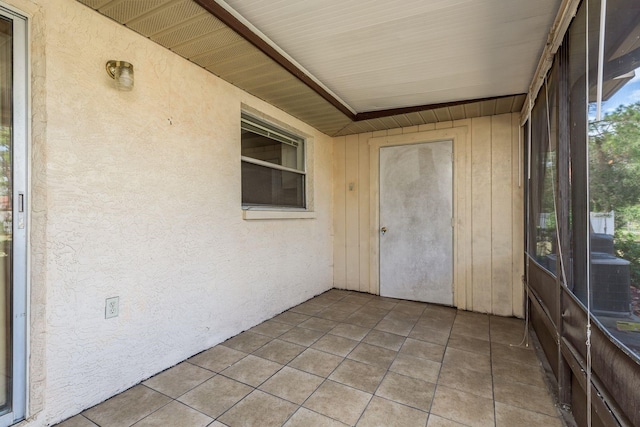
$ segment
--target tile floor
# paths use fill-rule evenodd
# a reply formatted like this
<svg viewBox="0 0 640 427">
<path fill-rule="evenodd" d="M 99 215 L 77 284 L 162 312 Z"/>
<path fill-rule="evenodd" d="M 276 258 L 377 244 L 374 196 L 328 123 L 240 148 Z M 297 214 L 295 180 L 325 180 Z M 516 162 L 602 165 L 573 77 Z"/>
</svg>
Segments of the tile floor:
<svg viewBox="0 0 640 427">
<path fill-rule="evenodd" d="M 563 427 L 563 421 L 546 387 L 540 362 L 531 348 L 515 347 L 522 339 L 524 321 L 460 311 L 450 308 L 339 290 L 330 290 L 183 362 L 102 403 L 62 423 L 58 427 L 113 426 L 261 426 L 396 426 L 407 427 L 494 426 Z"/>
</svg>

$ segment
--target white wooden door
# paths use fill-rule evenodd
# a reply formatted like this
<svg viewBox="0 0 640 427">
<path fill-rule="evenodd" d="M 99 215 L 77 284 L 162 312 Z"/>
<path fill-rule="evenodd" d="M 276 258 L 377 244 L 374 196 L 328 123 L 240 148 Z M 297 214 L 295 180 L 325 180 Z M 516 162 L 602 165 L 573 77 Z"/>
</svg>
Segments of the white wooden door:
<svg viewBox="0 0 640 427">
<path fill-rule="evenodd" d="M 452 141 L 442 141 L 380 148 L 380 294 L 384 296 L 449 305 L 453 305 L 453 231 L 452 227 L 453 191 Z"/>
</svg>

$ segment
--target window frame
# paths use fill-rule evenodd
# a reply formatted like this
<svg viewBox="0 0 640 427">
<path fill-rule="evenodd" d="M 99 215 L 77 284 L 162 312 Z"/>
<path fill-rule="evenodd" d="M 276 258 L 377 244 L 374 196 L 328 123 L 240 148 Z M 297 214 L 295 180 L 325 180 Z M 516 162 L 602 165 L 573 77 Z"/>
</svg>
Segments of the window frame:
<svg viewBox="0 0 640 427">
<path fill-rule="evenodd" d="M 303 133 L 286 125 L 278 124 L 276 120 L 272 119 L 242 109 L 240 123 L 241 131 L 240 143 L 242 146 L 242 131 L 246 130 L 266 137 L 280 143 L 292 145 L 299 144 L 297 156 L 298 169 L 246 156 L 240 155 L 241 164 L 246 163 L 295 174 L 302 176 L 302 187 L 303 206 L 292 206 L 272 204 L 254 204 L 241 202 L 241 207 L 243 214 L 243 219 L 304 219 L 316 217 L 312 208 L 313 200 L 310 193 L 312 176 L 309 157 L 312 139 Z M 260 130 L 264 132 L 255 132 Z"/>
</svg>

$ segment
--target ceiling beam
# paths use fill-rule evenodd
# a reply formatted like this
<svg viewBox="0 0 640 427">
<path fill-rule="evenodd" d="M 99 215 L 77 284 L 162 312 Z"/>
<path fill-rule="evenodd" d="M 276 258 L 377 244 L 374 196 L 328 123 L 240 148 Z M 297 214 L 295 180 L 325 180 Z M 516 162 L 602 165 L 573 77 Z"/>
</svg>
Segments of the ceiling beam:
<svg viewBox="0 0 640 427">
<path fill-rule="evenodd" d="M 356 114 L 354 121 L 358 121 L 367 120 L 410 113 L 458 106 L 472 103 L 496 100 L 508 97 L 512 97 L 526 94 L 515 94 L 511 95 L 507 95 L 483 98 L 449 102 L 443 103 L 422 105 L 389 109 L 372 111 L 359 113 Z"/>
<path fill-rule="evenodd" d="M 262 38 L 260 37 L 230 12 L 213 0 L 194 0 L 198 4 L 211 14 L 233 30 L 302 82 L 313 90 L 337 109 L 352 120 L 356 119 L 354 113 L 319 84 L 311 78 L 297 66 Z"/>
</svg>

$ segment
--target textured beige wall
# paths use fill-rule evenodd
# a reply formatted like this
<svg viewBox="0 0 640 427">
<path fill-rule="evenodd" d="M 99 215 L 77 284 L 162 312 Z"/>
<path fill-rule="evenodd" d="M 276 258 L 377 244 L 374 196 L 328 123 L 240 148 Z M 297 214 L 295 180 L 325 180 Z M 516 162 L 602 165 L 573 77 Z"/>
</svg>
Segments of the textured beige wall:
<svg viewBox="0 0 640 427">
<path fill-rule="evenodd" d="M 81 411 L 188 357 L 325 290 L 332 286 L 332 139 L 72 0 L 9 0 L 30 16 L 32 77 L 31 212 L 31 274 L 29 392 L 31 418 L 25 425 L 49 425 Z M 240 112 L 243 104 L 309 137 L 309 170 L 315 219 L 244 221 L 240 206 Z M 135 89 L 131 92 L 116 92 L 103 67 L 107 59 L 127 60 L 135 65 Z M 120 317 L 104 320 L 105 297 L 120 296 Z"/>
<path fill-rule="evenodd" d="M 449 139 L 454 139 L 454 303 L 458 308 L 508 316 L 523 317 L 523 297 L 521 279 L 523 272 L 523 191 L 521 175 L 522 154 L 519 148 L 519 128 L 516 113 L 485 117 L 340 137 L 334 139 L 334 281 L 335 287 L 374 293 L 379 293 L 378 274 L 377 174 L 376 149 L 385 144 L 395 145 Z"/>
</svg>

